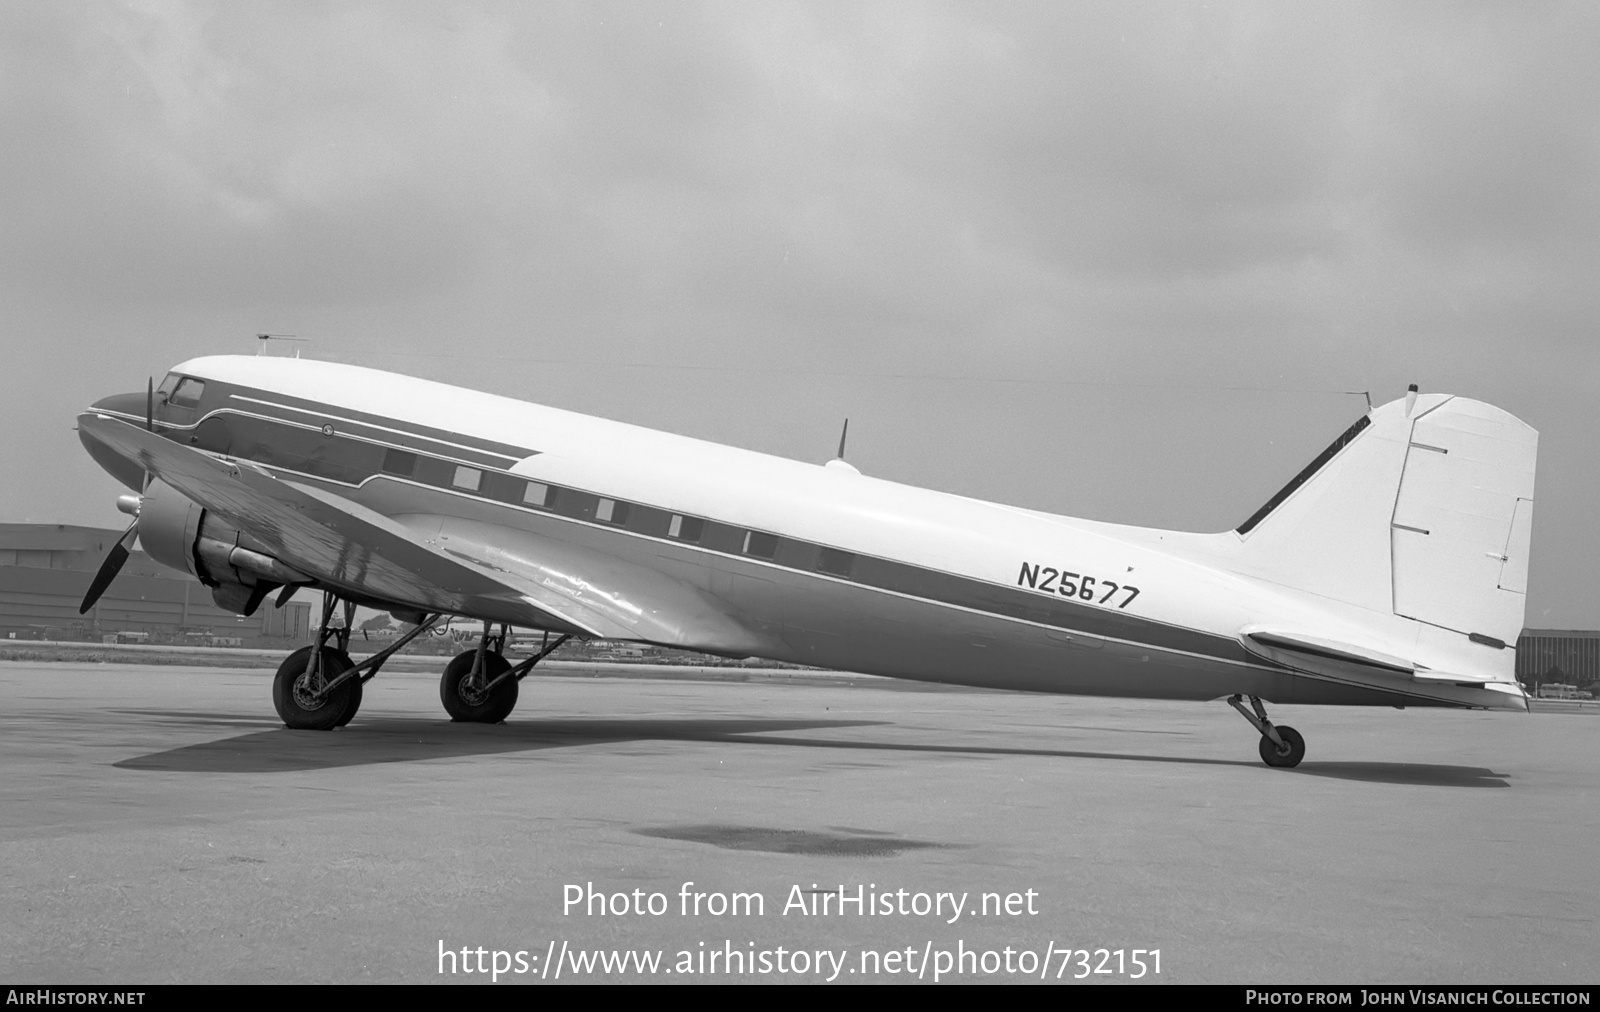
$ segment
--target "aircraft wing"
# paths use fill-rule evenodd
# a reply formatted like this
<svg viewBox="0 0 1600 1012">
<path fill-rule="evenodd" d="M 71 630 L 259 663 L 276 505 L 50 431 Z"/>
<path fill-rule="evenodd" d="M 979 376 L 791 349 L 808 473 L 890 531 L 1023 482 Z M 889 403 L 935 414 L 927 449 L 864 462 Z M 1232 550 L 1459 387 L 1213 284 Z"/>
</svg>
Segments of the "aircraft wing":
<svg viewBox="0 0 1600 1012">
<path fill-rule="evenodd" d="M 606 638 L 637 640 L 741 657 L 771 648 L 737 620 L 725 603 L 664 573 L 588 548 L 523 530 L 450 516 L 410 514 L 387 518 L 332 492 L 292 482 L 294 489 L 354 516 L 392 525 L 401 535 L 425 544 L 452 562 L 493 579 L 540 607 Z"/>
<path fill-rule="evenodd" d="M 379 599 L 453 613 L 497 617 L 513 610 L 542 627 L 608 638 L 644 640 L 745 656 L 759 643 L 720 603 L 676 580 L 600 553 L 518 531 L 435 516 L 391 518 L 315 486 L 281 480 L 250 463 L 214 457 L 109 416 L 86 414 L 78 419 L 81 433 L 133 462 L 194 501 L 234 523 L 287 564 L 330 583 Z"/>
</svg>

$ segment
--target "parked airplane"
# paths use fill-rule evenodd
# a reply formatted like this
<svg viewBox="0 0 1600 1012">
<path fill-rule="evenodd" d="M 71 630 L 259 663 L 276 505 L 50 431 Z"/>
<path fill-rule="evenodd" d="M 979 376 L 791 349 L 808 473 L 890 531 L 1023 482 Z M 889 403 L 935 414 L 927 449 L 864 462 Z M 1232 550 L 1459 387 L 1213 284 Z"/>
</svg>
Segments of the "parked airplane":
<svg viewBox="0 0 1600 1012">
<path fill-rule="evenodd" d="M 1514 644 L 1523 622 L 1537 433 L 1503 410 L 1457 396 L 1416 393 L 1369 411 L 1238 529 L 1218 534 L 1179 533 L 1075 519 L 877 480 L 838 460 L 813 465 L 371 369 L 296 359 L 218 355 L 184 362 L 147 392 L 104 398 L 79 417 L 79 436 L 94 459 L 134 492 L 118 504 L 136 517 L 87 592 L 85 611 L 114 577 L 135 534 L 152 558 L 201 579 L 221 606 L 248 616 L 276 591 L 279 605 L 302 586 L 325 592 L 315 645 L 291 653 L 274 678 L 274 704 L 289 728 L 330 729 L 349 721 L 361 703 L 361 686 L 406 639 L 356 665 L 347 654 L 349 614 L 357 604 L 389 610 L 421 631 L 452 615 L 484 622 L 477 645 L 448 663 L 440 687 L 445 710 L 456 720 L 499 722 L 515 707 L 519 682 L 554 645 L 514 665 L 505 655 L 510 627 L 544 630 L 555 645 L 572 636 L 639 641 L 738 657 L 753 656 L 901 678 L 1041 692 L 1230 702 L 1257 730 L 1265 763 L 1294 767 L 1305 753 L 1301 734 L 1269 721 L 1263 703 L 1527 708 L 1514 674 Z"/>
</svg>

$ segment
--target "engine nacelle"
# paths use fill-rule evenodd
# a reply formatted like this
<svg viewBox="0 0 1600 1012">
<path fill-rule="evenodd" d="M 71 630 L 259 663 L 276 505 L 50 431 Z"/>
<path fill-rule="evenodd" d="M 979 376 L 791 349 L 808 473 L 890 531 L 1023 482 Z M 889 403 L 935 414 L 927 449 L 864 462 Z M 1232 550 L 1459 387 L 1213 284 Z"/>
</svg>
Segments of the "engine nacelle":
<svg viewBox="0 0 1600 1012">
<path fill-rule="evenodd" d="M 271 557 L 239 545 L 239 530 L 226 520 L 211 513 L 166 484 L 153 479 L 144 493 L 138 513 L 138 535 L 141 546 L 152 559 L 173 569 L 190 574 L 211 589 L 217 606 L 243 616 L 252 614 L 267 591 L 285 584 L 310 582 L 310 578 Z"/>
<path fill-rule="evenodd" d="M 208 582 L 196 565 L 195 547 L 207 519 L 206 510 L 161 481 L 152 479 L 142 496 L 138 516 L 138 539 L 143 550 L 158 563 Z"/>
</svg>

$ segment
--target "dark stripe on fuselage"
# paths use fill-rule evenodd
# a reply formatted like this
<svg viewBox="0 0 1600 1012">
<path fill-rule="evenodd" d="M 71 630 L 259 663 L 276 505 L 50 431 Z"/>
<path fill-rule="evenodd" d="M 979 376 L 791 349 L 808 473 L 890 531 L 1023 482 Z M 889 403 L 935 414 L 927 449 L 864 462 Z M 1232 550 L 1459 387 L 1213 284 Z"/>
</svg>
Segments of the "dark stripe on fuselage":
<svg viewBox="0 0 1600 1012">
<path fill-rule="evenodd" d="M 193 426 L 173 426 L 166 418 L 157 430 L 169 438 L 204 450 L 356 488 L 374 479 L 415 483 L 512 509 L 615 530 L 620 534 L 665 540 L 723 557 L 800 573 L 1096 637 L 1103 637 L 1257 666 L 1262 663 L 1232 639 L 1160 623 L 1150 619 L 1021 587 L 1008 586 L 688 514 L 578 488 L 542 482 L 509 473 L 510 449 L 529 457 L 536 452 L 498 442 L 496 451 L 429 450 L 429 445 L 488 443 L 441 430 L 408 431 L 409 423 L 394 418 L 371 421 L 360 430 L 335 422 L 331 435 L 311 425 L 319 419 L 352 418 L 356 413 L 339 409 L 305 410 L 305 420 L 263 416 L 243 407 L 292 400 L 277 394 L 237 388 L 213 390 L 209 386 Z M 465 460 L 473 474 L 461 474 Z"/>
</svg>

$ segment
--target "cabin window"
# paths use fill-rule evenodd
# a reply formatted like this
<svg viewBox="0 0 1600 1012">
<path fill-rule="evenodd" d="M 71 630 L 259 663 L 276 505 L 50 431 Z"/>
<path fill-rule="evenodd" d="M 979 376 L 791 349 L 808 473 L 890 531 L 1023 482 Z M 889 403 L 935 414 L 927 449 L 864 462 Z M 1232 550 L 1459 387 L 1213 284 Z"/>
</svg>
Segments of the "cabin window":
<svg viewBox="0 0 1600 1012">
<path fill-rule="evenodd" d="M 417 454 L 397 449 L 388 449 L 383 462 L 382 469 L 384 473 L 405 477 L 410 477 L 414 475 L 417 462 Z"/>
<path fill-rule="evenodd" d="M 817 570 L 825 574 L 841 577 L 849 577 L 855 557 L 854 553 L 831 548 L 823 548 L 817 565 Z"/>
<path fill-rule="evenodd" d="M 479 489 L 483 472 L 477 469 L 465 466 L 456 466 L 452 483 L 455 487 L 474 492 Z"/>
<path fill-rule="evenodd" d="M 775 556 L 779 537 L 773 534 L 753 531 L 747 531 L 744 538 L 743 553 L 757 558 L 771 559 Z"/>
<path fill-rule="evenodd" d="M 181 407 L 197 407 L 203 395 L 205 386 L 203 381 L 190 377 L 185 377 L 180 380 L 168 399 L 169 403 Z"/>
<path fill-rule="evenodd" d="M 705 523 L 704 519 L 673 514 L 669 520 L 668 536 L 691 543 L 697 543 L 701 538 L 704 532 Z"/>
<path fill-rule="evenodd" d="M 527 482 L 522 499 L 525 504 L 542 507 L 547 505 L 549 493 L 549 486 L 543 483 L 535 482 Z"/>
<path fill-rule="evenodd" d="M 595 514 L 596 519 L 603 522 L 621 525 L 625 524 L 629 513 L 629 504 L 606 498 L 600 498 L 597 504 Z"/>
</svg>

